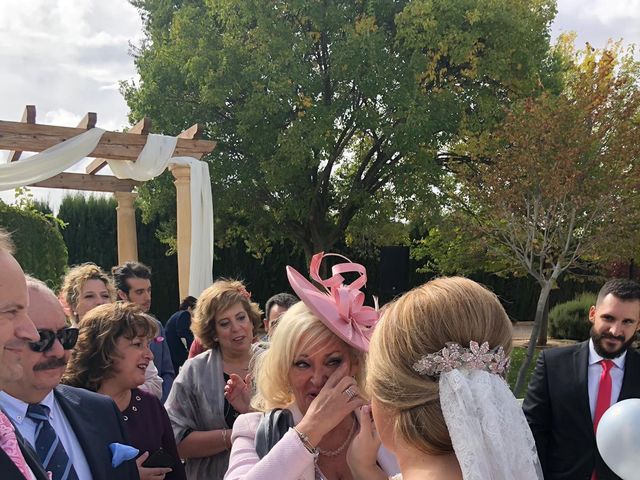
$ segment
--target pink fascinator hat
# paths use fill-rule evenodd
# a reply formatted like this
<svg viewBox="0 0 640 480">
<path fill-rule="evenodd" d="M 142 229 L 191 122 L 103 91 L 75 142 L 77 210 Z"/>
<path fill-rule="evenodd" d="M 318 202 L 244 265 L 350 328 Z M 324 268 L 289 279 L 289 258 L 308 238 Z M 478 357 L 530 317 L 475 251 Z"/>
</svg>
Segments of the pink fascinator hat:
<svg viewBox="0 0 640 480">
<path fill-rule="evenodd" d="M 348 344 L 361 351 L 368 351 L 369 343 L 375 325 L 379 318 L 379 314 L 374 308 L 364 305 L 364 293 L 359 290 L 366 284 L 367 277 L 365 267 L 359 264 L 353 263 L 341 255 L 321 252 L 313 256 L 310 265 L 310 277 L 324 288 L 317 288 L 292 267 L 286 266 L 287 275 L 290 285 L 301 300 L 331 331 Z M 347 262 L 335 265 L 332 269 L 332 276 L 324 281 L 319 274 L 320 265 L 323 259 L 329 256 L 343 257 Z M 358 278 L 350 284 L 344 285 L 345 280 L 342 273 L 353 272 L 360 274 Z"/>
</svg>

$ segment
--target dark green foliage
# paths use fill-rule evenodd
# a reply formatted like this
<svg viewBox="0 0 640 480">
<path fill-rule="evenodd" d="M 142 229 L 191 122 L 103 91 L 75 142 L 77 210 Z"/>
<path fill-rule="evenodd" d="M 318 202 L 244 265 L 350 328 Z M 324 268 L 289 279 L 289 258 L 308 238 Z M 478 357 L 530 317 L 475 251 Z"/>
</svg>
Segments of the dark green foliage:
<svg viewBox="0 0 640 480">
<path fill-rule="evenodd" d="M 80 194 L 65 196 L 62 201 L 57 217 L 68 225 L 63 232 L 63 237 L 69 252 L 69 265 L 75 265 L 86 262 L 93 262 L 105 269 L 108 269 L 117 262 L 116 200 L 110 196 L 84 196 Z"/>
<path fill-rule="evenodd" d="M 564 303 L 559 304 L 552 308 L 549 313 L 549 332 L 552 337 L 562 339 L 568 339 L 582 341 L 588 339 L 591 326 L 588 316 L 590 307 L 596 303 L 596 294 L 592 293 L 582 293 L 574 299 Z"/>
<path fill-rule="evenodd" d="M 50 287 L 55 288 L 59 285 L 60 278 L 64 271 L 67 261 L 67 250 L 58 225 L 54 218 L 48 217 L 37 211 L 29 208 L 19 208 L 7 205 L 0 201 L 0 225 L 12 233 L 12 238 L 16 247 L 16 252 L 15 256 L 25 272 L 47 283 Z"/>
</svg>

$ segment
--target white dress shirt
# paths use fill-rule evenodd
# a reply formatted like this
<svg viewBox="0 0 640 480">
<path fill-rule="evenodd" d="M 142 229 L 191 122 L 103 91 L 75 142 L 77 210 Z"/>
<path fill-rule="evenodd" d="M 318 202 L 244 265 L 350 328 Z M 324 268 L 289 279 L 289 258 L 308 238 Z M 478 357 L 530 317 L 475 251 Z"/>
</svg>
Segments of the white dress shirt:
<svg viewBox="0 0 640 480">
<path fill-rule="evenodd" d="M 65 450 L 71 461 L 78 476 L 79 480 L 92 480 L 91 472 L 84 453 L 74 432 L 64 413 L 55 398 L 53 390 L 39 404 L 49 407 L 49 421 L 63 445 Z M 0 405 L 19 430 L 25 440 L 36 450 L 35 445 L 35 437 L 36 423 L 26 416 L 29 404 L 26 403 L 9 395 L 5 392 L 0 392 Z"/>
<path fill-rule="evenodd" d="M 589 402 L 591 415 L 593 420 L 598 394 L 599 384 L 602 371 L 602 366 L 598 362 L 605 359 L 595 351 L 593 340 L 589 339 L 588 386 Z M 611 359 L 614 363 L 614 367 L 610 370 L 610 374 L 612 382 L 611 399 L 610 405 L 615 404 L 618 400 L 622 385 L 624 373 L 625 360 L 627 352 L 625 352 L 617 358 Z"/>
</svg>

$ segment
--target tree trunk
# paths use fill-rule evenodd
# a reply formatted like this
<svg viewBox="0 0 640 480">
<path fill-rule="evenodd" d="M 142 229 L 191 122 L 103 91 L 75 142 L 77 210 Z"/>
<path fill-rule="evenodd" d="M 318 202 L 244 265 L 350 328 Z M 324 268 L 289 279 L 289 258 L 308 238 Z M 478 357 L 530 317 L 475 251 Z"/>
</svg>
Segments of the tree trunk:
<svg viewBox="0 0 640 480">
<path fill-rule="evenodd" d="M 544 310 L 540 332 L 537 342 L 537 346 L 546 346 L 548 337 L 548 317 L 549 311 L 550 295 L 548 295 Z"/>
<path fill-rule="evenodd" d="M 514 390 L 514 394 L 516 397 L 520 397 L 523 389 L 527 371 L 532 361 L 535 351 L 536 342 L 539 336 L 543 321 L 545 308 L 552 286 L 552 281 L 550 280 L 545 282 L 542 286 L 536 309 L 534 323 L 528 344 L 526 355 L 518 373 L 517 380 Z"/>
</svg>

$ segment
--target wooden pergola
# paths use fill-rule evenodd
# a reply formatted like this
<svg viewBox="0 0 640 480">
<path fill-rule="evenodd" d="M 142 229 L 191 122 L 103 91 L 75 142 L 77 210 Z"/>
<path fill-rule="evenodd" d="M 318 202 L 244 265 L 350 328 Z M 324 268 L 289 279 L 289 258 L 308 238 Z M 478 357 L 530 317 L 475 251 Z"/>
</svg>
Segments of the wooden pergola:
<svg viewBox="0 0 640 480">
<path fill-rule="evenodd" d="M 110 175 L 98 175 L 99 171 L 107 165 L 107 160 L 123 160 L 136 161 L 146 143 L 151 127 L 151 121 L 145 117 L 125 133 L 115 132 L 105 132 L 89 157 L 96 157 L 86 168 L 85 173 L 61 173 L 31 186 L 105 192 L 112 192 L 117 200 L 117 224 L 118 262 L 138 261 L 138 254 L 134 203 L 136 196 L 135 189 L 141 182 L 119 179 Z M 9 151 L 9 162 L 19 161 L 22 152 L 41 152 L 96 126 L 97 113 L 89 112 L 75 128 L 36 124 L 36 107 L 27 104 L 21 122 L 0 121 L 0 149 Z M 177 193 L 177 247 L 180 298 L 188 296 L 190 266 L 191 230 L 190 166 L 170 165 Z M 200 159 L 215 149 L 215 142 L 199 138 L 202 129 L 196 124 L 178 135 L 174 156 L 185 156 Z"/>
</svg>

